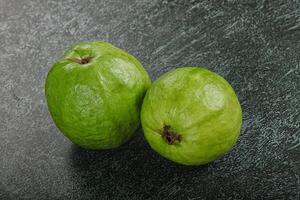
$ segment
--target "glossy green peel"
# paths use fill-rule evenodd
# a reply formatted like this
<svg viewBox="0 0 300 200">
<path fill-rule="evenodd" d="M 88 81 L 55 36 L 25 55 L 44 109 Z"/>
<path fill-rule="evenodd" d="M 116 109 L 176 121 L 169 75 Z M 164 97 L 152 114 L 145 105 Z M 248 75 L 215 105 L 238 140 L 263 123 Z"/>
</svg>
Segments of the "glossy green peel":
<svg viewBox="0 0 300 200">
<path fill-rule="evenodd" d="M 141 119 L 145 137 L 152 148 L 161 155 L 175 162 L 186 165 L 199 165 L 208 163 L 218 158 L 228 152 L 236 142 L 239 135 L 242 121 L 242 111 L 237 97 L 234 91 L 228 82 L 220 76 L 204 68 L 192 67 L 185 67 L 176 69 L 165 74 L 155 81 L 147 92 L 142 105 Z"/>
<path fill-rule="evenodd" d="M 76 45 L 67 50 L 61 58 L 54 64 L 47 77 L 45 89 L 49 110 L 55 123 L 62 133 L 74 143 L 85 148 L 94 149 L 104 149 L 117 147 L 128 140 L 132 135 L 139 124 L 139 116 L 142 100 L 146 91 L 151 83 L 149 76 L 138 60 L 126 52 L 108 43 L 107 42 L 84 42 Z"/>
</svg>

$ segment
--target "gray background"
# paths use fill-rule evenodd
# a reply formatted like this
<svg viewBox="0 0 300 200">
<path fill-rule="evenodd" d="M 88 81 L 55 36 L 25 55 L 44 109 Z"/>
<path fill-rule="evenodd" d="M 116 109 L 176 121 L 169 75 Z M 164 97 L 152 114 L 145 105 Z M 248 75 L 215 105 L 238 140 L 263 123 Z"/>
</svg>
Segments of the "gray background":
<svg viewBox="0 0 300 200">
<path fill-rule="evenodd" d="M 300 53 L 300 2 L 296 0 L 256 0 L 183 1 L 151 0 L 133 1 L 129 0 L 109 1 L 68 1 L 0 0 L 0 199 L 195 199 L 300 199 L 300 182 L 299 178 L 300 164 Z M 137 57 L 143 64 L 154 80 L 163 73 L 173 68 L 185 65 L 205 66 L 225 77 L 237 92 L 243 109 L 243 125 L 240 138 L 233 150 L 224 157 L 208 165 L 196 167 L 188 167 L 177 165 L 161 157 L 151 150 L 139 130 L 132 140 L 118 149 L 103 151 L 87 151 L 74 146 L 58 131 L 50 117 L 45 103 L 44 90 L 45 77 L 53 62 L 72 44 L 88 40 L 105 40 L 125 49 Z"/>
</svg>

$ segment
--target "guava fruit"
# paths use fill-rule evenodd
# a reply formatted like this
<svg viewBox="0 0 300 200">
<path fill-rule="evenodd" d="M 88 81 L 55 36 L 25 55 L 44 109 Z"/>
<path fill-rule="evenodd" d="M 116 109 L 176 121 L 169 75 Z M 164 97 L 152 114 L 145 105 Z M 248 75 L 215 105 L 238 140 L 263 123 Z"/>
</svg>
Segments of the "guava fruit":
<svg viewBox="0 0 300 200">
<path fill-rule="evenodd" d="M 139 123 L 141 104 L 146 91 L 151 83 L 149 76 L 139 61 L 131 55 L 107 42 L 96 41 L 94 42 L 83 42 L 75 45 L 66 51 L 63 55 L 53 66 L 48 74 L 45 86 L 45 91 L 48 107 L 51 115 L 55 123 L 62 133 L 74 143 L 82 147 L 90 149 L 105 149 L 117 147 L 127 141 L 133 134 Z"/>
<path fill-rule="evenodd" d="M 242 111 L 237 97 L 234 91 L 228 82 L 220 76 L 206 69 L 198 67 L 183 67 L 171 71 L 163 75 L 151 85 L 145 96 L 142 107 L 141 116 L 142 125 L 145 137 L 152 149 L 153 149 L 165 158 L 184 165 L 201 165 L 213 161 L 228 152 L 236 142 L 239 135 L 242 121 Z"/>
</svg>

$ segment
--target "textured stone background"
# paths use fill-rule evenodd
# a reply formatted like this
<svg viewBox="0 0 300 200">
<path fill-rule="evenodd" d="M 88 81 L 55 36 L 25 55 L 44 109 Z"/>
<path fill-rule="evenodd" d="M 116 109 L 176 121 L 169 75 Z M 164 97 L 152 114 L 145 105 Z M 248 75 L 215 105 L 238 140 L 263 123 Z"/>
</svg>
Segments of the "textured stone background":
<svg viewBox="0 0 300 200">
<path fill-rule="evenodd" d="M 0 0 L 0 199 L 191 199 L 300 199 L 300 48 L 300 1 L 296 0 L 226 0 L 200 1 L 142 0 L 138 1 L 124 0 L 82 1 L 68 0 L 64 1 Z M 192 65 L 205 66 L 225 77 L 235 89 L 239 97 L 243 110 L 243 126 L 240 139 L 234 149 L 224 157 L 208 165 L 197 167 L 186 167 L 177 165 L 164 159 L 151 150 L 145 141 L 140 129 L 132 140 L 118 149 L 107 151 L 89 151 L 80 149 L 71 144 L 56 128 L 48 113 L 43 90 L 46 75 L 52 64 L 71 44 L 88 40 L 107 40 L 135 55 L 144 65 L 153 80 L 166 71 L 182 65 Z"/>
</svg>

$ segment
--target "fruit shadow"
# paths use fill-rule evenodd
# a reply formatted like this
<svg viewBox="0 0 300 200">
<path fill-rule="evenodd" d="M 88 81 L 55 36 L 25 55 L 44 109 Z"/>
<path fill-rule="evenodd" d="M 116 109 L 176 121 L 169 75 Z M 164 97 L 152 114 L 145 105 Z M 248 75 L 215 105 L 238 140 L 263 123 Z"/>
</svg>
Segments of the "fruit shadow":
<svg viewBox="0 0 300 200">
<path fill-rule="evenodd" d="M 81 148 L 75 145 L 72 145 L 69 157 L 74 179 L 81 189 L 94 188 L 94 190 L 90 190 L 90 192 L 96 192 L 111 190 L 127 191 L 126 194 L 130 191 L 134 191 L 134 195 L 139 194 L 143 197 L 148 193 L 152 196 L 152 193 L 163 190 L 163 188 L 173 184 L 177 182 L 181 185 L 187 183 L 191 183 L 191 179 L 200 180 L 198 179 L 208 175 L 209 165 L 197 166 L 184 166 L 165 159 L 152 150 L 144 139 L 141 129 L 139 129 L 132 139 L 125 144 L 118 148 L 109 150 L 89 150 Z"/>
</svg>

